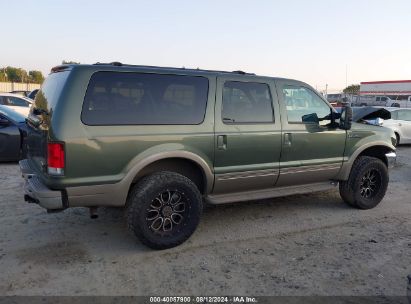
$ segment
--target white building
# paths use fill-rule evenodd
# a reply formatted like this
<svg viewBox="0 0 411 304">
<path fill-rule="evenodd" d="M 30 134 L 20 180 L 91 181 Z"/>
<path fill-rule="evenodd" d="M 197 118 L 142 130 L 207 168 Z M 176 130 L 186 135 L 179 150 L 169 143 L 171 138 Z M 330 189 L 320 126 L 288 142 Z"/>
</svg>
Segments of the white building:
<svg viewBox="0 0 411 304">
<path fill-rule="evenodd" d="M 369 95 L 376 96 L 374 95 L 388 96 L 394 99 L 407 99 L 411 94 L 411 80 L 398 80 L 394 81 L 384 81 L 362 82 L 360 84 L 360 90 L 359 94 L 363 96 L 371 96 Z"/>
</svg>

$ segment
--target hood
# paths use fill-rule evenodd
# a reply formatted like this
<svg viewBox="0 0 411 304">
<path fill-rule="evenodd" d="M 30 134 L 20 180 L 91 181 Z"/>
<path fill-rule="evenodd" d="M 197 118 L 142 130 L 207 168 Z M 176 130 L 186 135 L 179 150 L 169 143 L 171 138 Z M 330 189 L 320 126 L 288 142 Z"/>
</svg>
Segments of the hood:
<svg viewBox="0 0 411 304">
<path fill-rule="evenodd" d="M 373 120 L 379 118 L 381 118 L 385 120 L 391 118 L 391 112 L 383 108 L 379 107 L 365 106 L 367 107 L 363 107 L 353 108 L 353 122 L 358 122 L 364 120 Z"/>
</svg>

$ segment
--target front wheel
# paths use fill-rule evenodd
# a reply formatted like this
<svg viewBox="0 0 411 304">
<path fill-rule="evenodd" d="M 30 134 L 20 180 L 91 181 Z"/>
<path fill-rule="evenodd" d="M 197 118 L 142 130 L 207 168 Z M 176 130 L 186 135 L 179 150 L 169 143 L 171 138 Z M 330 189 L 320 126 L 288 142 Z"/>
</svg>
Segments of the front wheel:
<svg viewBox="0 0 411 304">
<path fill-rule="evenodd" d="M 164 249 L 174 247 L 182 243 L 190 237 L 195 230 L 199 222 L 203 207 L 201 194 L 195 184 L 189 179 L 179 174 L 172 172 L 158 172 L 143 178 L 139 183 L 135 185 L 129 195 L 127 203 L 127 222 L 129 227 L 139 239 L 144 244 L 153 249 Z"/>
<path fill-rule="evenodd" d="M 373 208 L 379 204 L 385 195 L 387 188 L 389 179 L 387 166 L 379 159 L 373 157 L 361 156 L 354 163 L 347 181 L 342 181 L 339 186 L 340 194 L 343 200 L 350 205 L 362 209 L 369 209 Z"/>
</svg>

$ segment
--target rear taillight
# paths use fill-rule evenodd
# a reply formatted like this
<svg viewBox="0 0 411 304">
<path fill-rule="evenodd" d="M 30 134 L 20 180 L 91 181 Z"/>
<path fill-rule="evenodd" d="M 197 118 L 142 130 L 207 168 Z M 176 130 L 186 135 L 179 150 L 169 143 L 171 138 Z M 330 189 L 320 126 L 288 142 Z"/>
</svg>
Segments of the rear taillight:
<svg viewBox="0 0 411 304">
<path fill-rule="evenodd" d="M 51 175 L 64 175 L 65 159 L 64 143 L 48 143 L 48 155 L 47 159 L 48 173 Z"/>
</svg>

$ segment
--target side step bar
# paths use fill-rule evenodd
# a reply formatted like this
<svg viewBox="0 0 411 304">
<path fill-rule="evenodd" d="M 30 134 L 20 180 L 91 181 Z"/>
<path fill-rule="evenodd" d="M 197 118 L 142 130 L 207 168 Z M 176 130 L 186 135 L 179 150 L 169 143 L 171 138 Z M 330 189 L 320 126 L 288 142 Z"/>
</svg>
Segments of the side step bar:
<svg viewBox="0 0 411 304">
<path fill-rule="evenodd" d="M 244 201 L 265 199 L 299 194 L 303 194 L 330 190 L 335 188 L 338 183 L 329 181 L 329 182 L 308 184 L 309 185 L 304 185 L 281 187 L 269 189 L 257 190 L 252 191 L 238 192 L 226 194 L 222 194 L 208 195 L 205 199 L 207 203 L 214 204 L 221 204 Z"/>
</svg>

